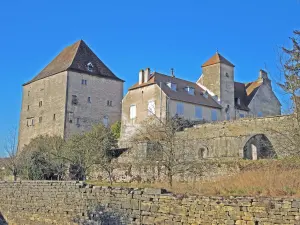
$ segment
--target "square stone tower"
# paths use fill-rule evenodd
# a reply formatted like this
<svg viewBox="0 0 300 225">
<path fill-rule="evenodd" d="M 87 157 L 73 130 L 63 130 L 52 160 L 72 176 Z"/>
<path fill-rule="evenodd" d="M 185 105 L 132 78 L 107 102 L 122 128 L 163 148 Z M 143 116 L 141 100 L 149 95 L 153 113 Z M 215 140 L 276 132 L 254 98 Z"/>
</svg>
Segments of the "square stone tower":
<svg viewBox="0 0 300 225">
<path fill-rule="evenodd" d="M 234 65 L 217 52 L 217 53 L 206 62 L 202 66 L 202 74 L 197 83 L 201 86 L 206 87 L 211 93 L 218 100 L 222 107 L 222 112 L 221 114 L 222 120 L 228 120 L 234 117 L 235 113 L 234 81 Z"/>
<path fill-rule="evenodd" d="M 98 123 L 102 123 L 107 126 L 121 119 L 121 103 L 123 95 L 123 81 L 114 74 L 93 52 L 85 43 L 81 40 L 66 48 L 32 80 L 23 85 L 23 93 L 22 104 L 19 128 L 19 150 L 29 143 L 31 139 L 39 135 L 58 135 L 64 138 L 68 138 L 74 134 L 86 132 L 94 125 Z"/>
</svg>

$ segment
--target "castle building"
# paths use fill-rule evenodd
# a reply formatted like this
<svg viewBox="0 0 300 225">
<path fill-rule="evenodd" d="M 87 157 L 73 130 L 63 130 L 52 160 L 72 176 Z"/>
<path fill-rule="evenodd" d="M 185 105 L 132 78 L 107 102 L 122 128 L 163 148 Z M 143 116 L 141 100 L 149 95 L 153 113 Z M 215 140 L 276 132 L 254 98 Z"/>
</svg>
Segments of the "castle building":
<svg viewBox="0 0 300 225">
<path fill-rule="evenodd" d="M 19 151 L 25 145 L 29 143 L 31 139 L 39 135 L 57 135 L 67 139 L 74 134 L 81 133 L 89 130 L 94 124 L 101 123 L 107 126 L 121 119 L 121 105 L 123 94 L 123 81 L 114 74 L 95 54 L 86 44 L 81 40 L 67 47 L 35 77 L 31 80 L 23 85 L 23 90 L 22 105 L 19 128 Z"/>
<path fill-rule="evenodd" d="M 154 115 L 161 119 L 175 116 L 176 115 L 193 121 L 202 120 L 210 122 L 215 121 L 239 119 L 245 117 L 257 117 L 279 115 L 281 114 L 281 105 L 272 89 L 271 82 L 266 72 L 261 69 L 257 80 L 247 83 L 234 82 L 234 65 L 218 53 L 217 53 L 202 65 L 202 74 L 197 82 L 192 82 L 178 78 L 173 75 L 168 76 L 157 72 L 151 73 L 149 68 L 139 71 L 139 82 L 130 87 L 122 102 L 122 134 L 132 132 L 134 128 L 147 118 Z"/>
</svg>

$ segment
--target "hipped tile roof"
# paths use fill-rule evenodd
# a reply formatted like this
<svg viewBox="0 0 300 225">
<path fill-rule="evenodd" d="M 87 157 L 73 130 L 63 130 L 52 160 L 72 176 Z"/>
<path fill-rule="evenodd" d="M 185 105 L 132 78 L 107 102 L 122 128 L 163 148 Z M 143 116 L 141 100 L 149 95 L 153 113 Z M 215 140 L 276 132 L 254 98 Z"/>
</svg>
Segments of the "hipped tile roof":
<svg viewBox="0 0 300 225">
<path fill-rule="evenodd" d="M 204 97 L 203 94 L 205 91 L 195 83 L 174 77 L 166 75 L 156 72 L 154 72 L 150 77 L 148 81 L 141 84 L 137 83 L 128 89 L 130 90 L 128 91 L 132 90 L 150 85 L 156 84 L 161 87 L 162 91 L 171 99 L 175 100 L 194 104 L 207 106 L 215 108 L 221 108 L 221 105 L 218 104 L 216 100 L 212 99 L 214 98 L 208 94 L 208 98 Z M 174 83 L 178 86 L 177 87 L 176 91 L 171 90 L 167 85 L 168 82 Z M 194 89 L 194 95 L 190 95 L 185 89 L 187 87 L 193 87 Z"/>
<path fill-rule="evenodd" d="M 67 47 L 56 56 L 38 75 L 28 82 L 23 85 L 25 85 L 33 82 L 56 74 L 65 71 L 72 71 L 83 72 L 92 75 L 102 77 L 106 77 L 112 79 L 123 81 L 114 74 L 95 54 L 87 45 L 82 39 L 72 45 Z M 90 61 L 93 65 L 93 72 L 87 70 L 87 65 Z"/>
<path fill-rule="evenodd" d="M 204 67 L 212 65 L 219 63 L 221 63 L 234 67 L 234 65 L 220 54 L 218 52 L 207 61 L 201 66 Z"/>
</svg>

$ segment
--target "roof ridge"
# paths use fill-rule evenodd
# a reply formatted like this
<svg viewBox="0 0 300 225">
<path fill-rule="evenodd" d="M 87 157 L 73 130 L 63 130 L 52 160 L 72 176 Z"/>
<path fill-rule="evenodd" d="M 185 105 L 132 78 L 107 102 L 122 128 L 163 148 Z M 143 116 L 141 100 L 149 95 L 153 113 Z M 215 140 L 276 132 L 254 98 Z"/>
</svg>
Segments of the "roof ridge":
<svg viewBox="0 0 300 225">
<path fill-rule="evenodd" d="M 70 47 L 71 47 L 77 44 L 78 43 L 79 43 L 75 52 L 73 56 L 73 58 L 74 59 L 70 60 L 70 65 L 66 68 L 69 69 L 71 67 L 78 52 L 80 46 L 83 41 L 81 38 L 80 40 L 69 46 Z"/>
</svg>

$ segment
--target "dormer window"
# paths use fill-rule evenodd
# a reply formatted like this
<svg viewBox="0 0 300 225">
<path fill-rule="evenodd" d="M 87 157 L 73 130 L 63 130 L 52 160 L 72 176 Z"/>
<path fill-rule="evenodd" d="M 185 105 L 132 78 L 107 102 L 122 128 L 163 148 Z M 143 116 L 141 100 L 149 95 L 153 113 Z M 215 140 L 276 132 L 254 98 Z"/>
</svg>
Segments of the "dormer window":
<svg viewBox="0 0 300 225">
<path fill-rule="evenodd" d="M 88 71 L 93 72 L 94 71 L 94 67 L 92 63 L 90 61 L 87 65 L 87 69 Z"/>
<path fill-rule="evenodd" d="M 167 85 L 171 90 L 176 91 L 177 89 L 177 84 L 169 82 L 168 81 Z"/>
<path fill-rule="evenodd" d="M 208 92 L 206 90 L 203 94 L 203 95 L 207 100 L 208 96 Z"/>
<path fill-rule="evenodd" d="M 184 89 L 189 93 L 187 94 L 194 95 L 194 88 L 189 86 L 188 86 Z"/>
<path fill-rule="evenodd" d="M 235 98 L 235 103 L 238 105 L 242 104 L 241 103 L 240 98 Z"/>
</svg>

